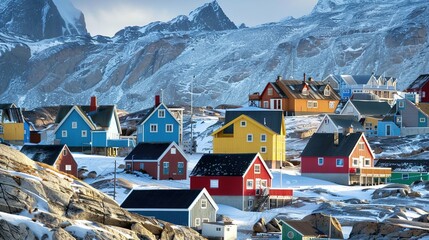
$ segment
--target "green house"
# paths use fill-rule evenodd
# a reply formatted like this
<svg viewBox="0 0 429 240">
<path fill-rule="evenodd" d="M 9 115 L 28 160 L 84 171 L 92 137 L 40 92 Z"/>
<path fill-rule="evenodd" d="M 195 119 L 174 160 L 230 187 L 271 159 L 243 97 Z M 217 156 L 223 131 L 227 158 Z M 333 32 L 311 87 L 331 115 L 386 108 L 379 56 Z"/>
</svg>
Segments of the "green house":
<svg viewBox="0 0 429 240">
<path fill-rule="evenodd" d="M 322 239 L 327 239 L 327 236 L 323 233 L 312 226 L 310 222 L 306 221 L 298 220 L 285 220 L 287 221 L 280 220 L 281 227 L 282 233 L 282 240 L 299 240 Z"/>
<path fill-rule="evenodd" d="M 411 184 L 416 181 L 424 181 L 429 180 L 429 162 L 424 159 L 379 159 L 374 166 L 379 167 L 388 167 L 392 169 L 391 177 L 388 178 L 388 182 L 392 183 Z"/>
</svg>

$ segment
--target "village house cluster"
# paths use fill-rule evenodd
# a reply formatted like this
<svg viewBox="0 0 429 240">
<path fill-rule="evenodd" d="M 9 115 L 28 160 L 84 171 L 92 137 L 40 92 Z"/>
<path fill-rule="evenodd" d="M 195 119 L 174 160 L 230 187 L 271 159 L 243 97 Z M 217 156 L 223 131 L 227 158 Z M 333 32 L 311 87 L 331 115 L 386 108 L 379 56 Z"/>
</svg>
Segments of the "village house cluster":
<svg viewBox="0 0 429 240">
<path fill-rule="evenodd" d="M 192 151 L 192 147 L 184 149 L 183 128 L 184 108 L 167 106 L 156 95 L 153 107 L 144 112 L 136 121 L 136 128 L 132 131 L 121 126 L 116 105 L 98 105 L 96 97 L 91 97 L 88 105 L 74 105 L 60 106 L 55 121 L 54 138 L 51 145 L 38 144 L 44 137 L 24 116 L 22 109 L 13 104 L 0 104 L 0 141 L 6 144 L 23 145 L 21 151 L 31 159 L 51 165 L 64 172 L 77 177 L 78 167 L 72 155 L 73 151 L 110 156 L 125 155 L 125 169 L 131 172 L 140 171 L 146 173 L 156 180 L 190 180 L 190 189 L 177 190 L 155 190 L 133 189 L 121 205 L 130 211 L 155 217 L 201 230 L 203 224 L 216 222 L 217 204 L 229 205 L 245 211 L 257 211 L 284 206 L 292 201 L 293 191 L 287 188 L 273 188 L 271 170 L 286 167 L 286 138 L 285 117 L 297 115 L 323 114 L 323 119 L 301 154 L 301 175 L 348 185 L 371 185 L 392 182 L 411 182 L 414 175 L 423 177 L 422 172 L 394 172 L 399 161 L 384 159 L 377 164 L 368 139 L 375 137 L 390 137 L 429 133 L 429 74 L 421 75 L 402 92 L 396 90 L 396 78 L 373 75 L 329 75 L 320 82 L 304 76 L 303 80 L 284 80 L 280 76 L 273 82 L 268 82 L 260 93 L 249 94 L 249 106 L 226 110 L 223 125 L 212 133 L 213 141 L 213 153 L 204 153 L 188 177 L 188 151 Z M 231 227 L 229 223 L 224 223 L 222 229 Z M 414 160 L 422 169 L 427 168 Z M 167 196 L 179 196 L 173 200 Z M 218 225 L 210 226 L 218 229 Z"/>
</svg>

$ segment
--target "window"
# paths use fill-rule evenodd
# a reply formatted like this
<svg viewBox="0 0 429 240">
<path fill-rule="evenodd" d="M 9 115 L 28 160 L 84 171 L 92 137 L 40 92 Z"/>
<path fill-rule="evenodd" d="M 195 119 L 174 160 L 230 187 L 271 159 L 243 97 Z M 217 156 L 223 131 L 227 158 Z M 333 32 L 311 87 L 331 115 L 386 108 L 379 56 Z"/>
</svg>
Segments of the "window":
<svg viewBox="0 0 429 240">
<path fill-rule="evenodd" d="M 267 180 L 265 179 L 263 180 L 261 180 L 261 188 L 267 188 Z"/>
<path fill-rule="evenodd" d="M 398 104 L 399 108 L 404 108 L 404 101 L 399 101 Z"/>
<path fill-rule="evenodd" d="M 330 96 L 330 90 L 327 88 L 325 88 L 324 91 L 324 96 Z"/>
<path fill-rule="evenodd" d="M 172 147 L 174 148 L 171 148 L 170 152 L 172 155 L 176 154 L 176 150 L 177 152 L 176 148 Z"/>
<path fill-rule="evenodd" d="M 403 173 L 402 175 L 402 179 L 406 180 L 409 179 L 409 174 L 407 173 Z"/>
<path fill-rule="evenodd" d="M 260 141 L 262 142 L 266 142 L 266 134 L 261 134 L 260 137 Z"/>
<path fill-rule="evenodd" d="M 131 169 L 131 164 L 129 163 L 126 164 L 126 169 L 129 170 Z"/>
<path fill-rule="evenodd" d="M 221 228 L 220 227 L 216 227 L 216 231 L 220 232 L 221 230 Z"/>
<path fill-rule="evenodd" d="M 324 158 L 323 157 L 319 157 L 318 160 L 318 165 L 321 166 L 324 164 Z"/>
<path fill-rule="evenodd" d="M 200 218 L 195 218 L 195 226 L 200 226 L 201 225 Z"/>
<path fill-rule="evenodd" d="M 419 122 L 422 123 L 426 122 L 426 118 L 419 118 Z"/>
<path fill-rule="evenodd" d="M 402 117 L 401 116 L 397 116 L 396 119 L 398 123 L 402 122 Z"/>
<path fill-rule="evenodd" d="M 254 173 L 256 174 L 260 174 L 261 173 L 261 169 L 260 166 L 262 165 L 258 164 L 255 164 L 254 167 Z"/>
<path fill-rule="evenodd" d="M 318 102 L 316 101 L 307 101 L 307 108 L 318 108 Z"/>
<path fill-rule="evenodd" d="M 307 86 L 306 88 L 305 86 L 302 90 L 302 94 L 304 95 L 308 95 L 309 94 Z"/>
<path fill-rule="evenodd" d="M 67 137 L 67 130 L 62 130 L 62 137 L 65 137 L 63 138 Z"/>
<path fill-rule="evenodd" d="M 329 104 L 329 108 L 331 109 L 335 108 L 335 102 L 334 101 L 330 101 Z"/>
<path fill-rule="evenodd" d="M 81 137 L 87 137 L 87 130 L 82 130 L 81 133 Z"/>
<path fill-rule="evenodd" d="M 370 166 L 371 164 L 371 160 L 368 158 L 366 158 L 365 161 L 365 166 Z"/>
<path fill-rule="evenodd" d="M 290 239 L 294 239 L 294 232 L 293 231 L 289 231 L 287 234 L 287 237 Z"/>
<path fill-rule="evenodd" d="M 72 129 L 76 129 L 77 127 L 77 122 L 72 122 Z"/>
<path fill-rule="evenodd" d="M 246 127 L 247 123 L 247 122 L 243 120 L 241 121 L 240 122 L 240 126 L 242 127 Z"/>
<path fill-rule="evenodd" d="M 158 125 L 156 124 L 150 124 L 150 132 L 158 132 Z"/>
<path fill-rule="evenodd" d="M 355 158 L 353 158 L 352 166 L 357 167 L 359 164 L 359 159 Z"/>
<path fill-rule="evenodd" d="M 268 101 L 264 101 L 263 104 L 263 108 L 269 108 Z"/>
<path fill-rule="evenodd" d="M 169 175 L 169 162 L 164 162 L 163 165 L 163 174 L 167 175 L 168 173 Z"/>
<path fill-rule="evenodd" d="M 266 153 L 267 151 L 267 150 L 266 146 L 261 146 L 260 151 L 262 153 Z"/>
<path fill-rule="evenodd" d="M 144 163 L 140 163 L 139 166 L 140 170 L 144 170 Z"/>
<path fill-rule="evenodd" d="M 3 134 L 4 133 L 4 129 L 2 125 L 0 125 L 0 134 Z"/>
<path fill-rule="evenodd" d="M 253 189 L 253 180 L 250 179 L 246 181 L 246 189 Z"/>
<path fill-rule="evenodd" d="M 360 142 L 358 143 L 359 149 L 360 150 L 364 150 L 365 148 L 364 143 Z"/>
<path fill-rule="evenodd" d="M 207 200 L 206 199 L 202 199 L 201 202 L 201 207 L 202 209 L 206 209 L 207 207 Z"/>
<path fill-rule="evenodd" d="M 209 222 L 209 218 L 202 218 L 202 222 L 205 223 Z"/>
<path fill-rule="evenodd" d="M 327 118 L 324 119 L 324 124 L 329 124 L 329 119 Z"/>
<path fill-rule="evenodd" d="M 159 109 L 158 112 L 158 118 L 165 118 L 165 109 Z"/>
<path fill-rule="evenodd" d="M 65 165 L 65 170 L 67 171 L 71 171 L 72 169 L 71 165 Z"/>
<path fill-rule="evenodd" d="M 253 206 L 253 201 L 254 203 L 253 199 L 249 199 L 248 202 L 248 208 L 252 208 Z"/>
<path fill-rule="evenodd" d="M 343 159 L 336 159 L 336 167 L 343 167 L 344 165 Z"/>
<path fill-rule="evenodd" d="M 165 126 L 165 130 L 168 134 L 169 133 L 173 132 L 173 124 L 166 124 Z"/>
<path fill-rule="evenodd" d="M 268 88 L 267 90 L 267 94 L 270 96 L 274 95 L 273 94 L 273 88 Z"/>
<path fill-rule="evenodd" d="M 63 156 L 66 156 L 67 154 L 67 150 L 65 149 L 63 149 Z"/>
<path fill-rule="evenodd" d="M 177 174 L 179 175 L 183 175 L 184 173 L 184 162 L 178 162 L 178 167 Z"/>
<path fill-rule="evenodd" d="M 219 180 L 215 179 L 211 179 L 213 180 L 210 180 L 210 188 L 219 188 Z"/>
<path fill-rule="evenodd" d="M 247 134 L 247 142 L 253 142 L 253 134 Z"/>
</svg>

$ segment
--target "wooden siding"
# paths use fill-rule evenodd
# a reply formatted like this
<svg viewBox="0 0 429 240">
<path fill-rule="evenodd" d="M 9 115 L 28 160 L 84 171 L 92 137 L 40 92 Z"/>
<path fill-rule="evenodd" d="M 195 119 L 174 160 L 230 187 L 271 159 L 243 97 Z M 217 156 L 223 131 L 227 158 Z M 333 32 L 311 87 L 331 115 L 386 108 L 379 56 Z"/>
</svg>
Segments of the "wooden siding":
<svg viewBox="0 0 429 240">
<path fill-rule="evenodd" d="M 240 176 L 190 176 L 190 189 L 201 189 L 205 188 L 211 196 L 243 196 L 243 178 Z M 210 188 L 210 180 L 218 180 L 218 188 Z"/>
<path fill-rule="evenodd" d="M 1 138 L 6 141 L 24 141 L 24 135 L 25 131 L 24 127 L 24 123 L 1 123 L 1 124 L 3 127 L 3 134 L 0 134 L 0 138 Z"/>
<path fill-rule="evenodd" d="M 263 164 L 261 159 L 257 158 L 255 160 L 250 168 L 244 177 L 243 186 L 242 185 L 243 196 L 255 196 L 256 194 L 256 179 L 265 180 L 267 181 L 267 188 L 271 188 L 272 184 L 272 180 L 268 169 L 264 168 Z M 247 189 L 247 180 L 253 180 L 253 188 L 251 189 Z M 260 173 L 255 173 L 255 164 L 259 164 L 260 166 Z"/>
<path fill-rule="evenodd" d="M 78 113 L 74 109 L 73 111 L 63 123 L 56 131 L 56 139 L 60 139 L 60 144 L 65 144 L 70 147 L 90 146 L 91 138 L 91 129 Z M 87 137 L 82 137 L 82 130 L 87 130 Z M 63 129 L 67 131 L 67 137 L 62 137 L 62 133 Z M 72 122 L 77 122 L 77 128 L 72 128 Z"/>
<path fill-rule="evenodd" d="M 70 151 L 66 148 L 60 153 L 60 154 L 56 162 L 55 161 L 56 168 L 60 171 L 67 173 L 76 177 L 77 179 L 78 175 L 78 166 L 75 160 Z M 71 170 L 67 171 L 66 169 L 66 165 L 70 165 L 71 166 Z M 65 156 L 64 154 L 65 151 Z"/>
<path fill-rule="evenodd" d="M 203 219 L 209 219 L 208 222 L 216 222 L 216 210 L 215 208 L 205 195 L 204 193 L 201 197 L 193 207 L 190 212 L 190 218 L 191 220 L 190 227 L 193 227 L 197 229 L 201 229 L 202 227 Z M 203 199 L 207 202 L 207 207 L 202 209 L 201 205 Z M 198 226 L 195 225 L 195 220 L 196 218 L 200 218 L 200 225 Z"/>
<path fill-rule="evenodd" d="M 179 138 L 180 128 L 179 124 L 172 114 L 171 115 L 167 108 L 166 109 L 162 103 L 156 111 L 144 122 L 142 126 L 137 126 L 139 130 L 138 129 L 137 140 L 139 142 L 175 142 L 179 145 Z M 150 128 L 151 124 L 157 124 L 158 132 L 150 132 Z M 166 132 L 166 124 L 173 124 L 173 132 Z M 163 118 L 158 117 L 158 113 L 160 109 L 165 110 L 165 117 Z"/>
<path fill-rule="evenodd" d="M 179 150 L 174 147 L 168 149 L 168 153 L 160 160 L 159 165 L 159 179 L 162 180 L 166 180 L 170 179 L 177 180 L 185 180 L 187 176 L 187 162 L 185 157 L 181 154 Z M 163 170 L 163 163 L 165 162 L 169 162 L 169 173 L 164 175 Z M 184 165 L 183 173 L 179 174 L 178 171 L 178 163 L 183 161 Z M 176 149 L 176 153 L 175 154 L 171 154 L 171 150 L 172 148 Z"/>
</svg>

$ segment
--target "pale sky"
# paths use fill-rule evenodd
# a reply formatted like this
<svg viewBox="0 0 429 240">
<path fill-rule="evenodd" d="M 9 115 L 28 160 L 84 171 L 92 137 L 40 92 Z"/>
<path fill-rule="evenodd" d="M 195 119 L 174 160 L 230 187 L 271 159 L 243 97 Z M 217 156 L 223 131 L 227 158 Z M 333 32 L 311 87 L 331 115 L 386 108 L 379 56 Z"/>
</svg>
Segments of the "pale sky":
<svg viewBox="0 0 429 240">
<path fill-rule="evenodd" d="M 82 11 L 85 17 L 87 28 L 91 35 L 101 35 L 112 36 L 117 32 L 127 26 L 143 26 L 155 21 L 168 21 L 179 15 L 187 15 L 193 10 L 213 0 L 70 0 L 76 8 Z M 217 0 L 218 3 L 229 18 L 238 26 L 243 23 L 250 27 L 265 23 L 273 22 L 277 22 L 289 16 L 298 17 L 309 14 L 317 2 L 317 0 Z"/>
</svg>

